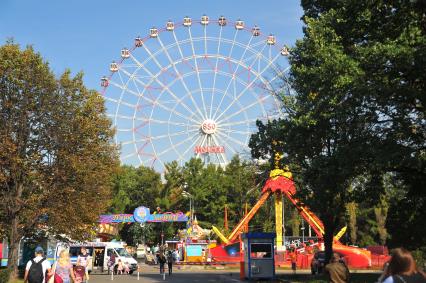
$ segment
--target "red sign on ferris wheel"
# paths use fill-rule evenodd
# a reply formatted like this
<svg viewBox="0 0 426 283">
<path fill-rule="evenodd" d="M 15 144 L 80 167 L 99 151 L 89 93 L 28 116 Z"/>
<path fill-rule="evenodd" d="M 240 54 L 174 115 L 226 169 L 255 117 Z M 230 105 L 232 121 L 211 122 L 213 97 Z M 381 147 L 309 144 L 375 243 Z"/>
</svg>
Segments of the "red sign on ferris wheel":
<svg viewBox="0 0 426 283">
<path fill-rule="evenodd" d="M 225 149 L 224 146 L 197 146 L 194 148 L 194 152 L 197 154 L 214 153 L 225 153 Z"/>
</svg>

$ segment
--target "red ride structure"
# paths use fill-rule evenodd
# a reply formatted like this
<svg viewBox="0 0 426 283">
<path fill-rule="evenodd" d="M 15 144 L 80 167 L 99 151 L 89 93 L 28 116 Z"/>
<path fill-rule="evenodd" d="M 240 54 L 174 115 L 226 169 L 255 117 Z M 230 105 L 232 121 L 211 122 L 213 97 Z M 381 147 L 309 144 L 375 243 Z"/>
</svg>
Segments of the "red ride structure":
<svg viewBox="0 0 426 283">
<path fill-rule="evenodd" d="M 277 251 L 285 251 L 282 238 L 282 196 L 286 197 L 297 209 L 306 222 L 310 225 L 318 238 L 317 246 L 323 250 L 324 226 L 321 220 L 305 205 L 301 201 L 294 197 L 296 191 L 291 172 L 286 168 L 280 169 L 278 165 L 281 158 L 280 154 L 275 154 L 275 168 L 270 172 L 270 176 L 263 187 L 261 196 L 257 202 L 253 207 L 236 226 L 227 238 L 215 227 L 212 228 L 218 235 L 224 244 L 210 250 L 213 260 L 222 261 L 234 261 L 236 262 L 240 260 L 240 253 L 229 253 L 228 250 L 235 251 L 237 244 L 241 241 L 240 236 L 244 231 L 245 228 L 260 208 L 270 196 L 275 196 L 276 225 L 277 241 L 276 243 Z M 355 268 L 364 268 L 371 267 L 371 252 L 367 250 L 342 244 L 339 240 L 339 237 L 334 237 L 333 250 L 343 255 L 348 266 Z M 312 260 L 312 254 L 307 254 L 308 260 L 302 260 L 306 263 L 300 265 L 305 265 Z"/>
</svg>

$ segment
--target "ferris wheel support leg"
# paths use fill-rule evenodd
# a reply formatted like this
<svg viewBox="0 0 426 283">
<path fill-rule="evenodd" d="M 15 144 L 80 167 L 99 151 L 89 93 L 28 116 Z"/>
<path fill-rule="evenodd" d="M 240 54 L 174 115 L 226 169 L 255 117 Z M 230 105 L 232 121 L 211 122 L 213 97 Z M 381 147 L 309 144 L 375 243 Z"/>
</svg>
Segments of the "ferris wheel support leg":
<svg viewBox="0 0 426 283">
<path fill-rule="evenodd" d="M 276 232 L 276 240 L 277 250 L 280 251 L 284 250 L 283 239 L 283 233 L 282 228 L 283 222 L 284 220 L 282 216 L 283 208 L 283 203 L 281 195 L 281 193 L 277 192 L 275 194 L 275 216 L 276 224 L 275 222 Z"/>
</svg>

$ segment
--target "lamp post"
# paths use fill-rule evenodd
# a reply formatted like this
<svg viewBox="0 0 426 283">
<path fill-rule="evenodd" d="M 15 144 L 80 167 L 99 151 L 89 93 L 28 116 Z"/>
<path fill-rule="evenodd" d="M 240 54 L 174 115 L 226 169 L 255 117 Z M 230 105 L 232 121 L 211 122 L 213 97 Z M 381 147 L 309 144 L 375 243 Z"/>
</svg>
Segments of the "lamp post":
<svg viewBox="0 0 426 283">
<path fill-rule="evenodd" d="M 182 190 L 182 196 L 186 197 L 184 198 L 189 198 L 190 202 L 190 223 L 192 226 L 193 218 L 193 207 L 192 203 L 193 197 L 190 193 L 184 190 L 183 192 Z M 185 182 L 184 188 L 186 189 L 187 185 Z"/>
</svg>

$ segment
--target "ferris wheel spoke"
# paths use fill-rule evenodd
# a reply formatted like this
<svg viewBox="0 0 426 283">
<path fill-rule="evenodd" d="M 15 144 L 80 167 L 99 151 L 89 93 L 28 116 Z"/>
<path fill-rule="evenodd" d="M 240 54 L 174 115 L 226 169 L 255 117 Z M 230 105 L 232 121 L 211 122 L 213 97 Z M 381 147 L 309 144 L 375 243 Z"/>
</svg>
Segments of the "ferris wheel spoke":
<svg viewBox="0 0 426 283">
<path fill-rule="evenodd" d="M 181 123 L 170 121 L 156 119 L 151 117 L 152 118 L 147 119 L 145 119 L 151 123 L 164 124 L 168 124 L 176 126 L 187 127 L 194 127 L 198 128 L 200 126 L 196 125 L 189 125 L 185 123 Z"/>
<path fill-rule="evenodd" d="M 130 79 L 132 79 L 133 82 L 137 82 L 143 86 L 145 88 L 147 85 L 144 83 L 138 78 L 126 70 L 124 69 L 120 69 L 119 72 L 119 74 L 122 73 L 126 74 Z"/>
<path fill-rule="evenodd" d="M 117 118 L 129 120 L 142 121 L 146 122 L 149 120 L 146 118 L 141 118 L 133 116 L 129 116 L 120 114 L 117 114 Z"/>
<path fill-rule="evenodd" d="M 191 147 L 187 149 L 187 151 L 184 152 L 185 155 L 189 149 L 193 148 L 197 143 L 199 145 L 197 146 L 203 147 L 206 141 L 207 137 L 207 135 L 199 135 L 199 139 L 198 137 L 197 139 L 191 146 Z M 201 152 L 197 152 L 199 153 L 196 153 L 196 158 L 200 158 L 200 157 L 202 153 Z M 201 142 L 199 143 L 196 142 L 201 138 Z"/>
<path fill-rule="evenodd" d="M 138 153 L 136 152 L 132 152 L 134 153 L 130 153 L 126 155 L 121 157 L 120 159 L 123 161 L 128 159 L 134 156 L 138 155 Z"/>
<path fill-rule="evenodd" d="M 183 159 L 182 155 L 180 153 L 176 148 L 181 145 L 190 141 L 194 138 L 193 137 L 189 137 L 183 140 L 178 143 L 174 144 L 172 143 L 170 147 L 166 148 L 166 149 L 159 153 L 158 154 L 157 156 L 161 156 L 173 150 L 176 152 L 179 157 L 179 158 Z"/>
<path fill-rule="evenodd" d="M 281 54 L 277 54 L 274 59 L 268 62 L 267 66 L 262 69 L 262 71 L 257 73 L 254 80 L 247 85 L 239 94 L 236 98 L 236 99 L 232 101 L 218 117 L 216 117 L 216 120 L 219 120 L 221 116 L 222 116 L 232 107 L 236 100 L 237 101 L 257 80 L 261 80 L 261 76 L 265 71 L 269 69 L 269 68 L 280 55 Z"/>
<path fill-rule="evenodd" d="M 147 48 L 145 44 L 142 45 L 144 49 L 148 54 L 152 60 L 158 67 L 161 71 L 163 68 L 163 67 L 158 61 L 156 57 L 156 56 L 153 55 L 151 51 Z"/>
<path fill-rule="evenodd" d="M 283 70 L 278 71 L 280 72 L 276 72 L 276 75 L 274 77 L 269 80 L 270 84 L 271 84 L 278 78 L 283 78 L 286 72 L 288 72 L 290 69 L 290 65 Z M 288 83 L 286 77 L 285 79 L 285 83 Z"/>
<path fill-rule="evenodd" d="M 229 140 L 245 148 L 247 147 L 247 145 L 236 139 L 228 135 L 226 135 L 220 132 L 217 133 L 219 134 L 217 135 L 222 136 L 223 140 Z"/>
<path fill-rule="evenodd" d="M 228 56 L 230 58 L 232 54 L 235 44 L 237 35 L 238 33 L 238 29 L 235 29 L 234 36 L 232 41 L 230 50 Z"/>
<path fill-rule="evenodd" d="M 219 145 L 223 144 L 225 147 L 226 148 L 230 149 L 234 154 L 234 155 L 237 154 L 237 153 L 234 148 L 227 143 L 227 141 L 223 140 L 218 136 L 213 136 L 213 139 L 217 145 Z M 226 153 L 221 153 L 223 154 L 217 155 L 220 156 L 223 160 L 226 165 L 228 163 L 228 159 L 227 158 Z M 220 142 L 221 141 L 223 142 Z"/>
<path fill-rule="evenodd" d="M 235 116 L 240 114 L 240 113 L 244 112 L 253 107 L 263 103 L 262 99 L 263 100 L 266 100 L 266 97 L 259 99 L 250 104 L 245 106 L 239 110 L 235 112 L 234 112 L 230 115 L 226 116 L 222 119 L 221 120 L 217 120 L 217 123 L 221 124 L 220 123 L 228 120 Z M 265 115 L 267 114 L 263 108 L 263 110 Z"/>
<path fill-rule="evenodd" d="M 208 54 L 207 49 L 207 36 L 206 31 L 207 33 L 207 25 L 204 25 L 204 54 Z"/>
<path fill-rule="evenodd" d="M 193 114 L 193 112 L 191 108 L 189 107 L 184 103 L 183 104 L 183 99 L 179 99 L 177 95 L 172 91 L 171 91 L 169 87 L 165 86 L 158 78 L 158 74 L 156 75 L 155 75 L 142 64 L 133 56 L 131 54 L 131 58 L 138 64 L 140 68 L 144 69 L 152 78 L 151 81 L 154 80 L 165 90 L 174 98 L 176 102 L 184 107 L 189 113 Z M 152 53 L 145 47 L 145 48 L 151 55 L 152 57 Z M 144 92 L 140 95 L 145 98 L 144 93 Z M 155 103 L 155 104 L 160 105 L 162 104 Z"/>
<path fill-rule="evenodd" d="M 216 60 L 214 72 L 213 85 L 212 89 L 213 89 L 211 100 L 211 102 L 209 112 L 209 119 L 213 118 L 212 117 L 213 101 L 214 101 L 216 81 L 218 70 L 218 64 L 220 56 L 220 51 L 221 41 L 223 26 L 220 26 L 219 38 L 217 47 L 216 56 Z"/>
<path fill-rule="evenodd" d="M 177 75 L 182 85 L 188 94 L 190 92 L 188 87 L 182 76 L 176 67 L 176 66 L 171 57 L 168 51 L 161 40 L 159 36 L 158 38 L 160 45 L 164 51 L 164 52 L 170 63 Z M 196 110 L 199 115 L 200 120 L 203 120 L 203 115 L 200 109 L 195 101 L 191 95 L 190 99 Z M 179 42 L 178 44 L 176 36 L 173 30 L 174 38 L 180 49 L 180 47 Z M 183 56 L 182 59 L 183 61 Z"/>
<path fill-rule="evenodd" d="M 220 126 L 222 128 L 226 127 L 230 127 L 240 125 L 249 125 L 253 124 L 258 120 L 260 120 L 259 117 L 255 117 L 255 118 L 243 120 L 234 122 L 226 123 L 221 123 Z"/>
<path fill-rule="evenodd" d="M 226 164 L 228 163 L 228 159 L 227 158 L 226 153 L 215 153 L 215 155 L 220 164 Z M 220 140 L 216 138 L 218 137 L 213 136 L 212 139 L 212 144 L 220 145 L 219 141 Z"/>
<path fill-rule="evenodd" d="M 120 99 L 115 99 L 107 97 L 104 98 L 104 99 L 111 102 L 116 103 L 118 105 L 124 105 L 130 108 L 135 109 L 136 107 L 136 105 L 122 101 L 118 100 Z M 118 115 L 116 112 L 115 115 Z M 118 106 L 117 108 L 119 108 Z"/>
<path fill-rule="evenodd" d="M 133 128 L 116 128 L 116 131 L 119 132 L 132 132 L 133 130 Z"/>
<path fill-rule="evenodd" d="M 248 131 L 243 131 L 231 129 L 226 129 L 227 134 L 228 133 L 234 133 L 244 135 L 251 135 L 252 132 Z M 221 128 L 223 127 L 218 127 L 218 130 L 222 130 L 225 131 L 225 129 Z"/>
<path fill-rule="evenodd" d="M 181 44 L 179 40 L 178 40 L 175 32 L 173 29 L 173 37 L 175 41 L 175 43 L 177 47 L 181 58 L 181 62 L 185 62 L 186 60 L 184 56 L 181 48 Z M 200 108 L 192 96 L 190 96 L 191 101 L 196 109 L 201 118 L 201 120 L 205 119 L 203 118 L 204 116 Z M 182 77 L 182 75 L 179 75 L 179 77 L 185 89 L 188 93 L 190 92 L 185 82 Z M 176 65 L 174 64 L 172 63 L 172 65 Z"/>
<path fill-rule="evenodd" d="M 158 140 L 171 137 L 179 136 L 185 134 L 187 134 L 193 132 L 197 132 L 198 130 L 196 129 L 194 130 L 185 130 L 177 132 L 171 134 L 167 134 L 154 136 L 151 137 L 151 140 Z"/>
<path fill-rule="evenodd" d="M 148 102 L 149 102 L 154 106 L 156 105 L 161 108 L 165 110 L 173 113 L 178 116 L 187 120 L 189 120 L 197 124 L 201 123 L 200 122 L 195 120 L 191 117 L 189 117 L 173 109 L 168 107 L 163 104 L 160 104 L 153 100 L 145 96 L 140 96 L 140 97 Z M 106 98 L 107 100 L 122 104 L 132 108 L 137 108 L 137 105 L 129 104 L 125 102 L 120 102 L 117 100 L 115 100 L 110 98 Z M 127 91 L 135 95 L 137 95 L 137 94 L 130 90 L 128 88 Z"/>
<path fill-rule="evenodd" d="M 194 147 L 196 144 L 200 144 L 198 142 L 201 138 L 201 144 L 202 144 L 206 137 L 206 135 L 198 135 L 196 139 L 194 141 L 182 154 L 184 157 L 187 153 L 188 155 L 189 150 L 194 149 Z M 199 157 L 199 154 L 197 154 L 197 157 Z"/>
<path fill-rule="evenodd" d="M 253 34 L 250 38 L 248 43 L 247 43 L 245 48 L 242 54 L 239 59 L 236 67 L 228 84 L 224 93 L 226 94 L 232 82 L 235 84 L 235 78 L 240 65 L 245 65 L 241 62 L 244 57 L 250 45 L 253 38 Z M 225 97 L 225 95 L 223 95 L 217 108 L 214 114 L 214 118 L 217 114 L 217 112 L 220 108 L 222 104 Z M 235 40 L 236 32 L 233 40 L 232 47 L 235 45 Z M 249 72 L 250 72 L 249 68 L 248 71 Z M 232 51 L 231 49 L 231 51 L 230 54 Z M 235 93 L 234 96 L 235 98 Z"/>
<path fill-rule="evenodd" d="M 204 112 L 204 119 L 207 119 L 207 109 L 205 104 L 204 95 L 203 89 L 200 77 L 199 69 L 196 57 L 197 57 L 195 52 L 193 39 L 192 38 L 191 27 L 188 27 L 188 31 L 190 38 L 192 53 L 193 54 L 196 71 L 198 83 L 200 88 L 202 101 Z"/>
</svg>

